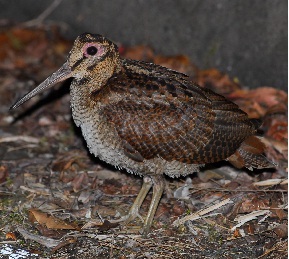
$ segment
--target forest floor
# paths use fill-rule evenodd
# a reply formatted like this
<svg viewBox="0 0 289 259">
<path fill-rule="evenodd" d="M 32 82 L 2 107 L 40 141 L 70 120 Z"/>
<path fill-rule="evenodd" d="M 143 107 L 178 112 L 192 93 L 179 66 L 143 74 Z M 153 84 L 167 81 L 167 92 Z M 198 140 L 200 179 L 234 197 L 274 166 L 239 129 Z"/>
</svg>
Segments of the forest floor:
<svg viewBox="0 0 289 259">
<path fill-rule="evenodd" d="M 9 26 L 0 30 L 0 236 L 0 258 L 269 258 L 287 258 L 288 235 L 287 198 L 287 151 L 287 93 L 269 86 L 262 86 L 252 90 L 240 84 L 238 78 L 232 78 L 216 69 L 200 70 L 185 56 L 181 55 L 169 57 L 158 55 L 148 46 L 119 47 L 122 56 L 129 58 L 153 62 L 187 74 L 202 87 L 207 87 L 233 101 L 251 117 L 263 119 L 263 125 L 258 133 L 267 147 L 265 155 L 276 164 L 276 168 L 264 170 L 237 170 L 228 163 L 223 162 L 204 167 L 200 173 L 177 179 L 166 178 L 166 188 L 155 217 L 151 233 L 146 238 L 138 234 L 142 224 L 138 219 L 126 226 L 109 222 L 128 211 L 141 187 L 142 179 L 138 177 L 113 168 L 90 155 L 79 129 L 75 126 L 71 117 L 69 89 L 69 81 L 57 86 L 43 94 L 34 98 L 16 110 L 9 111 L 9 107 L 20 97 L 40 83 L 63 64 L 73 43 L 64 39 L 56 26 L 33 29 L 21 26 Z M 141 214 L 146 215 L 152 194 L 149 193 L 141 209 Z M 14 253 L 21 257 L 8 257 Z"/>
</svg>

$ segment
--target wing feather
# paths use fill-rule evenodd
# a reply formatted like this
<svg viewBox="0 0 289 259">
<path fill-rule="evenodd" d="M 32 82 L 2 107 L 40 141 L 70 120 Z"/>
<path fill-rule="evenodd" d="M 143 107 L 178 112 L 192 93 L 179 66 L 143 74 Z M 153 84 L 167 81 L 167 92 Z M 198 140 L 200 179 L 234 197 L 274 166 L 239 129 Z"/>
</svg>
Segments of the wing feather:
<svg viewBox="0 0 289 259">
<path fill-rule="evenodd" d="M 239 109 L 237 105 L 227 100 L 223 97 L 207 89 L 202 88 L 188 80 L 186 76 L 177 72 L 158 66 L 141 62 L 130 61 L 126 60 L 123 65 L 124 71 L 108 81 L 105 89 L 109 99 L 102 107 L 101 112 L 104 119 L 112 125 L 120 139 L 124 141 L 123 147 L 130 157 L 138 161 L 142 158 L 149 159 L 160 157 L 168 161 L 174 160 L 191 164 L 201 164 L 214 162 L 222 160 L 232 155 L 246 138 L 254 133 L 255 127 L 244 112 Z"/>
</svg>

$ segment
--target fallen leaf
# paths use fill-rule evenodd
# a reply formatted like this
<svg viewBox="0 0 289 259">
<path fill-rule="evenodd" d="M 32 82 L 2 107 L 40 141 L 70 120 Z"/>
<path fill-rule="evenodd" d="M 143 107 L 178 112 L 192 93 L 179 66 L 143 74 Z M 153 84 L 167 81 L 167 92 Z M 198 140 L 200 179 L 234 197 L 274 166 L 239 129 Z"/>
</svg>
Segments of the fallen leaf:
<svg viewBox="0 0 289 259">
<path fill-rule="evenodd" d="M 242 203 L 239 209 L 239 213 L 247 213 L 256 211 L 262 209 L 268 208 L 269 206 L 269 200 L 263 197 L 258 196 L 256 195 L 255 197 L 250 196 L 245 200 Z"/>
<path fill-rule="evenodd" d="M 183 214 L 184 214 L 185 210 L 184 206 L 180 206 L 182 205 L 180 204 L 179 203 L 175 201 L 173 206 L 172 211 L 175 216 L 179 216 Z"/>
<path fill-rule="evenodd" d="M 74 229 L 74 230 L 78 228 L 75 224 L 71 224 L 64 221 L 41 211 L 36 209 L 30 209 L 29 212 L 29 218 L 30 222 L 34 223 L 36 221 L 40 224 L 44 224 L 47 228 L 52 229 Z"/>
<path fill-rule="evenodd" d="M 16 241 L 17 239 L 17 238 L 14 232 L 9 232 L 7 233 L 6 233 L 5 237 L 8 241 L 10 239 L 11 241 L 11 239 Z"/>
<path fill-rule="evenodd" d="M 270 126 L 265 135 L 274 139 L 278 141 L 287 141 L 288 143 L 288 124 L 287 119 L 283 118 L 282 120 L 277 119 L 273 119 L 271 122 Z"/>
<path fill-rule="evenodd" d="M 83 186 L 86 186 L 89 182 L 89 178 L 87 172 L 83 172 L 79 174 L 72 180 L 71 184 L 73 187 L 74 192 L 77 192 L 82 189 Z"/>
<path fill-rule="evenodd" d="M 0 184 L 6 181 L 6 180 L 8 176 L 8 170 L 6 166 L 2 165 L 0 165 Z"/>
<path fill-rule="evenodd" d="M 234 92 L 239 89 L 240 89 L 240 85 L 232 80 L 231 80 L 227 74 L 225 74 L 214 68 L 210 69 L 204 70 L 199 70 L 196 75 L 194 79 L 200 86 L 209 88 L 210 89 L 218 93 L 223 95 Z"/>
<path fill-rule="evenodd" d="M 56 251 L 65 246 L 71 244 L 76 243 L 77 239 L 76 237 L 70 237 L 70 238 L 61 242 L 55 247 L 52 249 L 51 254 L 55 253 Z"/>
<path fill-rule="evenodd" d="M 98 215 L 102 217 L 103 216 L 107 217 L 108 216 L 115 216 L 116 214 L 116 209 L 114 209 L 108 206 L 104 206 L 99 204 L 97 204 L 93 207 L 92 212 L 92 213 L 94 216 L 98 216 Z"/>
<path fill-rule="evenodd" d="M 153 63 L 163 66 L 182 73 L 193 76 L 196 72 L 197 70 L 196 66 L 193 65 L 188 57 L 184 55 L 168 56 L 164 56 L 158 55 L 153 58 Z"/>
<path fill-rule="evenodd" d="M 271 107 L 276 105 L 280 105 L 280 103 L 287 104 L 287 100 L 288 98 L 287 94 L 283 91 L 272 87 L 261 87 L 254 89 L 250 90 L 246 90 L 242 89 L 242 90 L 233 91 L 228 95 L 226 96 L 230 99 L 233 100 L 239 104 L 238 100 L 240 100 L 242 104 L 243 103 L 247 101 L 249 101 L 250 105 L 247 105 L 247 109 L 251 106 L 257 103 L 260 107 L 265 107 L 266 109 L 261 108 L 262 110 L 262 115 L 264 116 L 267 110 Z M 241 104 L 241 108 L 246 108 L 246 106 Z"/>
<path fill-rule="evenodd" d="M 63 155 L 53 163 L 52 168 L 53 171 L 59 172 L 68 171 L 66 170 L 76 171 L 76 168 L 73 166 L 78 166 L 77 170 L 78 172 L 79 168 L 86 168 L 86 165 L 81 161 L 86 158 L 83 154 L 74 150 L 70 152 Z"/>
<path fill-rule="evenodd" d="M 99 231 L 106 231 L 112 228 L 114 228 L 118 226 L 120 224 L 118 223 L 112 223 L 107 220 L 104 220 L 103 224 L 98 227 Z"/>
<path fill-rule="evenodd" d="M 23 173 L 19 173 L 13 180 L 12 182 L 13 186 L 13 191 L 15 191 L 19 189 L 20 187 L 20 186 L 24 185 L 24 175 Z"/>
<path fill-rule="evenodd" d="M 255 232 L 255 227 L 253 223 L 251 222 L 249 222 L 245 227 L 245 231 L 249 234 L 253 235 Z"/>
<path fill-rule="evenodd" d="M 275 232 L 274 233 L 279 237 L 277 238 L 287 238 L 288 236 L 288 225 L 282 224 L 279 225 L 271 230 Z"/>
<path fill-rule="evenodd" d="M 33 234 L 27 231 L 23 228 L 19 226 L 18 225 L 17 229 L 22 236 L 26 239 L 32 240 L 41 244 L 45 246 L 45 247 L 52 248 L 56 246 L 60 243 L 60 240 L 56 240 L 51 238 L 46 237 Z"/>
<path fill-rule="evenodd" d="M 274 214 L 272 215 L 275 215 L 281 220 L 287 217 L 287 213 L 285 213 L 285 211 L 281 208 L 279 208 L 278 204 L 279 205 L 276 199 L 272 198 L 272 203 L 270 207 L 270 211 Z"/>
<path fill-rule="evenodd" d="M 49 238 L 58 239 L 62 238 L 66 233 L 67 232 L 61 229 L 48 229 L 44 224 L 42 225 L 38 224 L 35 226 L 37 229 L 41 234 L 41 235 Z"/>
<path fill-rule="evenodd" d="M 239 231 L 239 229 L 235 229 L 233 235 L 234 238 L 238 238 L 242 236 L 241 235 Z"/>
<path fill-rule="evenodd" d="M 137 60 L 141 60 L 148 61 L 152 60 L 154 55 L 153 51 L 150 47 L 143 45 L 137 45 L 139 46 L 135 46 L 123 48 L 122 47 L 121 54 L 124 58 Z"/>
</svg>

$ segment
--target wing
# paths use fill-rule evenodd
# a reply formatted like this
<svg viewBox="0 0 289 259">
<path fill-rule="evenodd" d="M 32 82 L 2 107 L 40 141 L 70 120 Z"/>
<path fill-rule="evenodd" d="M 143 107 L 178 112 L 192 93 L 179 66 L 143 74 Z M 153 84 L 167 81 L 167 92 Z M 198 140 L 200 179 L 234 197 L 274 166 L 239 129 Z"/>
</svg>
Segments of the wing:
<svg viewBox="0 0 289 259">
<path fill-rule="evenodd" d="M 207 89 L 204 89 L 189 81 L 187 76 L 159 66 L 143 62 L 125 61 L 122 72 L 109 80 L 105 87 L 107 96 L 101 111 L 104 119 L 114 127 L 122 141 L 125 153 L 134 160 L 139 161 L 160 157 L 168 161 L 176 160 L 182 162 L 192 164 L 201 164 L 219 161 L 227 158 L 235 152 L 245 138 L 253 134 L 255 129 L 245 113 L 239 109 L 237 105 L 227 100 L 223 97 Z M 104 100 L 100 90 L 98 96 Z"/>
<path fill-rule="evenodd" d="M 202 150 L 210 140 L 213 130 L 213 123 L 214 117 L 208 106 L 196 104 L 194 109 L 192 105 L 168 103 L 159 103 L 152 101 L 141 102 L 130 99 L 118 102 L 112 105 L 108 105 L 103 108 L 102 112 L 104 116 L 115 128 L 123 143 L 123 148 L 128 156 L 138 161 L 145 159 L 151 159 L 155 157 L 160 157 L 168 161 L 176 160 L 187 163 L 200 163 L 197 159 L 200 150 Z"/>
</svg>

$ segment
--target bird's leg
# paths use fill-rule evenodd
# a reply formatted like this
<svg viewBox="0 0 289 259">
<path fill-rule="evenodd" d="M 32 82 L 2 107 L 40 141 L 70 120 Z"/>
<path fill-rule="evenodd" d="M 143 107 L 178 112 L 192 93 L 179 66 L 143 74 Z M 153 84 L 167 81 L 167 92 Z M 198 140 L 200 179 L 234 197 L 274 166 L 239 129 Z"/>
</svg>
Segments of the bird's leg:
<svg viewBox="0 0 289 259">
<path fill-rule="evenodd" d="M 160 200 L 164 190 L 164 179 L 162 175 L 158 175 L 156 176 L 151 176 L 153 183 L 153 194 L 152 199 L 147 216 L 145 220 L 145 222 L 143 226 L 142 234 L 145 236 L 148 234 L 153 221 L 154 216 L 158 206 Z"/>
<path fill-rule="evenodd" d="M 152 179 L 149 177 L 144 177 L 142 187 L 138 195 L 129 211 L 128 215 L 127 216 L 126 223 L 128 223 L 133 220 L 138 216 L 142 219 L 139 214 L 139 210 L 147 194 L 152 186 Z"/>
<path fill-rule="evenodd" d="M 147 194 L 152 186 L 153 183 L 151 178 L 149 177 L 144 177 L 142 187 L 138 195 L 130 209 L 127 215 L 120 219 L 112 221 L 115 222 L 125 221 L 126 224 L 138 217 L 143 221 L 142 217 L 139 214 L 139 210 Z"/>
</svg>

